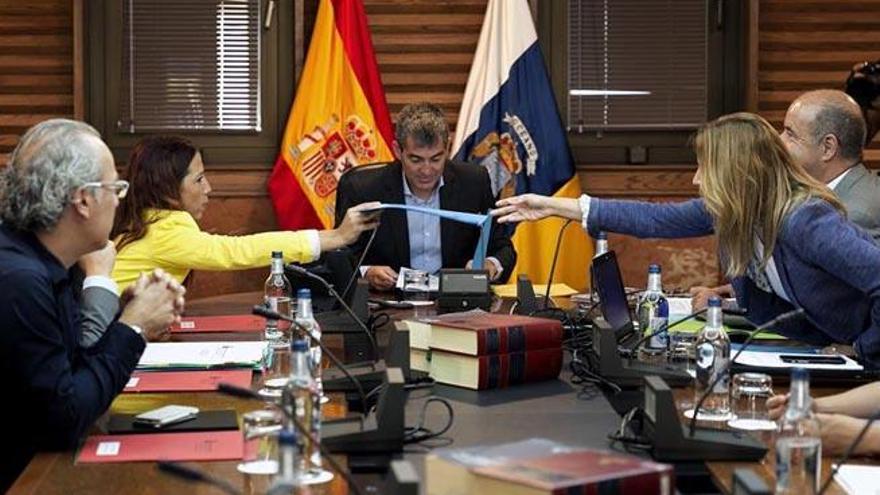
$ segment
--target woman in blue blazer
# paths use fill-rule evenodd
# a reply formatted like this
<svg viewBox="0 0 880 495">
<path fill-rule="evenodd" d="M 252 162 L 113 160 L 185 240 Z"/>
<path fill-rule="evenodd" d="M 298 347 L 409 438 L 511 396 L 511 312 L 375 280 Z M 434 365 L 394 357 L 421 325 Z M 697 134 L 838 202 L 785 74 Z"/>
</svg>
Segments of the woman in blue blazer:
<svg viewBox="0 0 880 495">
<path fill-rule="evenodd" d="M 693 182 L 699 187 L 701 199 L 663 204 L 582 197 L 578 199 L 554 198 L 528 194 L 500 200 L 494 213 L 501 222 L 534 221 L 551 215 L 579 219 L 592 236 L 602 230 L 646 238 L 679 238 L 717 234 L 721 263 L 735 290 L 739 305 L 748 309 L 748 318 L 757 325 L 793 308 L 804 308 L 807 322 L 793 322 L 773 329 L 795 339 L 818 345 L 833 343 L 852 344 L 862 361 L 880 367 L 880 250 L 865 232 L 846 220 L 845 209 L 831 191 L 793 163 L 777 133 L 762 117 L 747 113 L 737 113 L 714 120 L 698 130 L 695 143 L 698 166 Z"/>
</svg>

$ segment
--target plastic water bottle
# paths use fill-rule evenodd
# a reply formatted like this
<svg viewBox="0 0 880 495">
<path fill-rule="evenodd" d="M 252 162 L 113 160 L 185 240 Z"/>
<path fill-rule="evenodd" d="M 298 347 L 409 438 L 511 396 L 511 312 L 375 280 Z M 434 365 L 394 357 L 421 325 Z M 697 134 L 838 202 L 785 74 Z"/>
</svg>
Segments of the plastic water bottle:
<svg viewBox="0 0 880 495">
<path fill-rule="evenodd" d="M 275 250 L 272 254 L 270 274 L 265 283 L 264 290 L 264 303 L 271 310 L 290 317 L 292 288 L 291 284 L 284 273 L 283 253 Z M 265 340 L 270 341 L 285 339 L 284 331 L 289 327 L 288 323 L 272 319 L 267 319 L 264 335 Z"/>
<path fill-rule="evenodd" d="M 314 407 L 316 402 L 317 388 L 311 370 L 308 346 L 305 340 L 297 339 L 292 342 L 291 367 L 291 374 L 283 396 L 282 405 L 290 416 L 295 417 L 300 424 L 307 428 L 317 421 L 320 425 L 320 410 L 316 411 Z M 298 473 L 305 473 L 310 469 L 309 454 L 312 450 L 317 450 L 317 446 L 313 446 L 311 440 L 300 434 L 298 444 L 300 455 L 297 462 Z M 286 428 L 290 430 L 296 430 L 292 420 L 288 417 Z"/>
<path fill-rule="evenodd" d="M 273 482 L 275 486 L 293 487 L 298 485 L 298 481 L 301 475 L 299 461 L 299 447 L 297 441 L 297 436 L 294 430 L 285 428 L 280 431 L 278 438 L 280 461 L 280 466 L 278 474 Z"/>
<path fill-rule="evenodd" d="M 323 389 L 321 375 L 322 349 L 313 339 L 321 339 L 321 329 L 313 313 L 311 294 L 309 289 L 303 288 L 297 292 L 296 322 L 309 331 L 312 337 L 305 340 L 309 343 L 309 360 L 310 370 L 314 380 L 316 393 L 313 399 L 313 420 L 310 426 L 310 432 L 315 438 L 320 439 L 321 427 L 321 400 L 323 396 Z M 321 455 L 317 445 L 305 452 L 314 468 L 321 468 Z"/>
<path fill-rule="evenodd" d="M 706 324 L 698 334 L 695 344 L 695 366 L 696 370 L 694 386 L 695 394 L 695 404 L 709 390 L 709 386 L 717 379 L 719 373 L 725 374 L 715 385 L 704 401 L 699 412 L 699 419 L 716 420 L 727 420 L 730 414 L 729 377 L 728 365 L 730 358 L 730 341 L 722 323 L 722 316 L 721 299 L 717 297 L 711 297 L 708 302 L 708 307 L 706 315 Z"/>
<path fill-rule="evenodd" d="M 662 290 L 661 269 L 657 264 L 649 265 L 647 289 L 640 297 L 637 308 L 638 320 L 642 334 L 646 336 L 658 333 L 646 341 L 642 353 L 650 360 L 656 360 L 665 361 L 665 353 L 668 347 L 669 341 L 668 333 L 665 329 L 668 323 L 669 311 L 668 302 Z"/>
<path fill-rule="evenodd" d="M 608 252 L 609 249 L 607 237 L 607 233 L 605 231 L 601 231 L 597 234 L 595 247 L 594 258 L 599 256 Z"/>
<path fill-rule="evenodd" d="M 792 371 L 791 378 L 790 396 L 786 413 L 780 418 L 776 446 L 776 494 L 781 495 L 795 494 L 800 495 L 815 494 L 819 488 L 821 463 L 821 447 L 820 426 L 812 410 L 812 402 L 809 389 L 809 377 L 807 369 L 797 368 Z"/>
</svg>

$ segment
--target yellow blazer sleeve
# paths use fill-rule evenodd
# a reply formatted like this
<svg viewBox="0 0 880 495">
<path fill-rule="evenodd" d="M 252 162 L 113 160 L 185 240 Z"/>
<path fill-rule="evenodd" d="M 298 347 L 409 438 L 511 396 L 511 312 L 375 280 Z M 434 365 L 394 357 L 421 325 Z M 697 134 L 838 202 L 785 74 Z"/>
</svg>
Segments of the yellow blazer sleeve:
<svg viewBox="0 0 880 495">
<path fill-rule="evenodd" d="M 176 212 L 171 215 L 156 222 L 149 227 L 154 241 L 152 253 L 156 260 L 164 264 L 199 270 L 231 270 L 256 268 L 270 265 L 271 251 L 282 251 L 286 262 L 313 262 L 321 253 L 315 252 L 306 232 L 278 231 L 239 236 L 210 234 L 202 232 L 192 216 L 185 212 Z"/>
</svg>

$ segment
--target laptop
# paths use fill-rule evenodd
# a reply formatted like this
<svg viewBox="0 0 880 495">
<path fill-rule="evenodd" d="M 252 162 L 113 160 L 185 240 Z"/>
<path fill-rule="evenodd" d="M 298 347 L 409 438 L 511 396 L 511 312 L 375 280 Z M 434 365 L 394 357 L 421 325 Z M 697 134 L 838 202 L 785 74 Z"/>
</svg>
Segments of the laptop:
<svg viewBox="0 0 880 495">
<path fill-rule="evenodd" d="M 616 256 L 614 251 L 608 251 L 592 260 L 593 282 L 599 297 L 599 303 L 603 317 L 608 324 L 612 328 L 619 342 L 623 342 L 635 334 L 635 330 L 625 290 Z"/>
</svg>

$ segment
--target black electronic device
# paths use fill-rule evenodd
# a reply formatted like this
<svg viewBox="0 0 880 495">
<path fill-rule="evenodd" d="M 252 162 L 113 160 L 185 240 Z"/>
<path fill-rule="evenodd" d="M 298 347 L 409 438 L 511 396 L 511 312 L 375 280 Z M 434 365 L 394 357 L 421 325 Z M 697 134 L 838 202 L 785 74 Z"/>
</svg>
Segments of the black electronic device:
<svg viewBox="0 0 880 495">
<path fill-rule="evenodd" d="M 465 311 L 478 308 L 488 311 L 490 310 L 492 297 L 490 292 L 488 271 L 484 270 L 450 269 L 441 269 L 439 277 L 439 295 L 437 299 L 437 310 L 441 313 L 448 312 Z"/>
<path fill-rule="evenodd" d="M 756 474 L 753 470 L 745 468 L 739 468 L 734 470 L 732 488 L 732 495 L 771 495 L 773 492 L 759 475 Z"/>
<path fill-rule="evenodd" d="M 539 308 L 533 286 L 527 275 L 521 274 L 517 278 L 517 303 L 515 312 L 518 314 L 529 316 L 534 314 Z"/>
<path fill-rule="evenodd" d="M 372 390 L 383 383 L 385 378 L 385 371 L 387 367 L 400 368 L 406 381 L 411 380 L 410 361 L 410 344 L 409 331 L 405 329 L 394 329 L 390 331 L 388 344 L 385 350 L 385 359 L 378 361 L 372 365 L 368 364 L 347 366 L 348 369 L 365 390 Z M 338 368 L 325 368 L 322 373 L 322 383 L 325 391 L 332 392 L 352 392 L 356 390 L 350 380 L 345 377 Z"/>
<path fill-rule="evenodd" d="M 699 461 L 756 461 L 762 459 L 767 451 L 767 447 L 748 433 L 730 430 L 695 429 L 690 436 L 680 420 L 671 388 L 663 379 L 657 376 L 647 376 L 644 380 L 644 407 L 645 419 L 643 435 L 651 441 L 653 459 L 664 462 Z"/>
<path fill-rule="evenodd" d="M 410 461 L 400 459 L 391 462 L 389 472 L 389 492 L 397 495 L 418 495 L 419 491 L 420 479 L 418 473 Z"/>
<path fill-rule="evenodd" d="M 604 319 L 613 329 L 618 341 L 622 341 L 636 332 L 634 326 L 615 251 L 609 251 L 594 258 L 592 262 L 592 267 L 594 286 L 598 294 L 602 314 Z"/>
<path fill-rule="evenodd" d="M 662 376 L 670 385 L 682 387 L 690 385 L 693 381 L 693 377 L 680 367 L 670 364 L 658 364 L 642 362 L 634 359 L 621 358 L 618 347 L 618 335 L 614 328 L 603 318 L 595 318 L 593 328 L 593 350 L 598 359 L 598 374 L 609 381 L 623 388 L 636 388 L 641 386 L 646 375 L 655 375 Z"/>
</svg>

